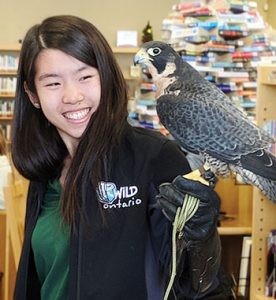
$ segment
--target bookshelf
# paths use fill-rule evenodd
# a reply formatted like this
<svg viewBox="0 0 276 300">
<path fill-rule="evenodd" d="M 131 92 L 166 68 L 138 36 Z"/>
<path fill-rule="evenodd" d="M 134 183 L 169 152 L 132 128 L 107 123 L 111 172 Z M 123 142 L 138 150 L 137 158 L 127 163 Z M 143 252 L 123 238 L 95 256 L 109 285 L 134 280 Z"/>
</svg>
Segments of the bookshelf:
<svg viewBox="0 0 276 300">
<path fill-rule="evenodd" d="M 270 231 L 276 227 L 276 204 L 274 204 L 261 194 L 260 191 L 254 188 L 253 199 L 253 213 L 252 234 L 253 242 L 251 264 L 251 280 L 250 284 L 251 288 L 250 293 L 250 300 L 268 300 L 273 298 L 264 296 L 266 273 L 266 261 L 267 253 L 266 240 Z M 276 66 L 272 65 L 260 65 L 258 69 L 257 106 L 257 121 L 260 126 L 265 122 L 276 119 L 276 103 L 275 99 L 276 93 Z"/>
<path fill-rule="evenodd" d="M 133 65 L 133 58 L 135 54 L 139 49 L 140 48 L 134 47 L 112 47 L 112 50 L 123 73 L 128 89 L 129 100 L 130 99 L 134 99 L 138 86 L 140 80 L 140 76 L 141 75 L 136 72 L 133 72 L 137 74 L 132 74 L 131 68 Z M 134 67 L 137 68 L 139 67 Z"/>
<path fill-rule="evenodd" d="M 20 51 L 20 45 L 2 45 L 0 48 L 0 126 L 4 131 L 7 140 L 9 141 L 10 137 L 11 121 L 13 117 L 14 100 L 16 84 L 16 79 L 19 53 Z"/>
<path fill-rule="evenodd" d="M 243 238 L 245 236 L 250 236 L 252 233 L 252 187 L 244 184 L 239 184 L 234 176 L 223 179 L 220 177 L 216 186 L 216 191 L 219 195 L 221 200 L 221 211 L 226 213 L 227 218 L 220 221 L 220 225 L 218 229 L 220 236 L 222 247 L 222 264 L 226 273 L 233 276 L 238 283 L 239 275 L 240 260 Z"/>
<path fill-rule="evenodd" d="M 216 191 L 219 195 L 221 199 L 221 211 L 226 212 L 228 219 L 222 220 L 218 230 L 221 236 L 246 235 L 251 235 L 252 231 L 252 187 L 248 185 L 242 184 L 238 184 L 233 176 L 225 179 L 219 178 L 219 180 L 216 187 Z"/>
<path fill-rule="evenodd" d="M 114 54 L 132 54 L 134 55 L 137 51 L 138 53 L 139 48 L 135 47 L 112 47 L 112 50 Z"/>
</svg>

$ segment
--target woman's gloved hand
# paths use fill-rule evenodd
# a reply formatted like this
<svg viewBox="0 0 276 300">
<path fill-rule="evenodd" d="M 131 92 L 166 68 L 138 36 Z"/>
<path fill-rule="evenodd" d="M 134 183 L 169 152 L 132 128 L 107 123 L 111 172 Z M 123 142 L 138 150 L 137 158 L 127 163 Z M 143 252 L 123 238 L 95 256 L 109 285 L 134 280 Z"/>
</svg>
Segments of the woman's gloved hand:
<svg viewBox="0 0 276 300">
<path fill-rule="evenodd" d="M 185 224 L 182 232 L 180 232 L 176 241 L 177 257 L 177 277 L 174 284 L 178 286 L 178 290 L 188 283 L 180 278 L 184 268 L 189 270 L 189 276 L 193 290 L 198 294 L 206 293 L 215 281 L 220 266 L 221 256 L 221 248 L 220 239 L 217 230 L 217 222 L 219 217 L 220 205 L 220 200 L 213 188 L 198 181 L 185 178 L 181 176 L 177 176 L 172 183 L 164 183 L 159 186 L 159 190 L 160 194 L 156 196 L 158 202 L 161 207 L 163 212 L 168 219 L 173 223 L 174 221 L 177 209 L 182 206 L 186 195 L 188 194 L 196 197 L 199 201 L 199 205 L 195 213 Z"/>
<path fill-rule="evenodd" d="M 187 179 L 179 175 L 174 179 L 172 183 L 164 183 L 159 186 L 159 195 L 157 195 L 157 201 L 161 207 L 163 212 L 168 219 L 173 223 L 177 208 L 182 206 L 186 193 L 193 196 L 200 200 L 198 209 L 192 217 L 185 225 L 183 234 L 186 243 L 201 240 L 207 240 L 216 228 L 220 209 L 220 200 L 217 194 L 212 187 L 210 187 L 198 181 Z"/>
</svg>

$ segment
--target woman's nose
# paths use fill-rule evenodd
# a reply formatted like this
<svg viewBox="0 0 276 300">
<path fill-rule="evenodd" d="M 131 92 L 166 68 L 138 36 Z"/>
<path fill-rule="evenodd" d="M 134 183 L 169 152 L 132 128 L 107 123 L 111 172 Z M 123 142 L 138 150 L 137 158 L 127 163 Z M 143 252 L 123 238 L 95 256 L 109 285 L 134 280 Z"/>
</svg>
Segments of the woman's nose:
<svg viewBox="0 0 276 300">
<path fill-rule="evenodd" d="M 79 102 L 83 100 L 84 98 L 84 96 L 78 87 L 71 84 L 67 86 L 64 91 L 63 99 L 62 99 L 64 103 L 69 103 L 74 104 Z"/>
</svg>

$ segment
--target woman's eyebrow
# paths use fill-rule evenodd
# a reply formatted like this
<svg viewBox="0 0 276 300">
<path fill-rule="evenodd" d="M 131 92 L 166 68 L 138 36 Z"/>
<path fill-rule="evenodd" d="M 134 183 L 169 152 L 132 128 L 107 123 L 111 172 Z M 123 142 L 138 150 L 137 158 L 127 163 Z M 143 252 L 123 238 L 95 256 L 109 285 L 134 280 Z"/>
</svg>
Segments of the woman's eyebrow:
<svg viewBox="0 0 276 300">
<path fill-rule="evenodd" d="M 60 77 L 58 74 L 54 73 L 47 73 L 43 74 L 38 77 L 38 81 L 41 81 L 47 78 L 53 78 Z"/>
<path fill-rule="evenodd" d="M 56 73 L 46 73 L 44 74 L 43 74 L 38 77 L 38 81 L 41 81 L 47 78 L 54 78 L 59 77 L 61 76 Z M 81 67 L 74 72 L 76 74 L 83 71 L 84 70 L 88 69 L 88 67 L 87 66 L 83 66 Z"/>
<path fill-rule="evenodd" d="M 86 66 L 83 66 L 78 69 L 77 69 L 75 73 L 78 73 L 84 70 L 88 69 L 88 66 L 84 65 Z"/>
</svg>

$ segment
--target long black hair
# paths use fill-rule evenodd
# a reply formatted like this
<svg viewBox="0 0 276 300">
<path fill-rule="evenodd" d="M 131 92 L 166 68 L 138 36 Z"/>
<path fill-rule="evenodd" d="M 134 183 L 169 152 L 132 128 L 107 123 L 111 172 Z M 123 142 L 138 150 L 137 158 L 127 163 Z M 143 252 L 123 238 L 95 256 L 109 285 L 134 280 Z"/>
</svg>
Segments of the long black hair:
<svg viewBox="0 0 276 300">
<path fill-rule="evenodd" d="M 74 225 L 77 213 L 83 214 L 81 201 L 86 195 L 87 180 L 95 188 L 100 179 L 105 176 L 107 162 L 110 157 L 113 148 L 119 143 L 127 123 L 127 90 L 124 78 L 110 47 L 106 40 L 96 27 L 87 21 L 75 16 L 56 16 L 45 19 L 41 24 L 34 25 L 27 33 L 23 41 L 19 61 L 17 86 L 16 90 L 14 119 L 12 137 L 12 159 L 19 172 L 25 177 L 34 181 L 47 181 L 58 176 L 58 170 L 61 170 L 63 162 L 68 152 L 55 127 L 49 123 L 42 111 L 34 108 L 24 88 L 24 83 L 36 96 L 36 89 L 34 81 L 36 72 L 35 65 L 39 53 L 45 48 L 58 49 L 87 64 L 98 69 L 101 83 L 101 97 L 99 106 L 90 121 L 81 139 L 72 161 L 66 178 L 62 200 L 62 207 L 63 217 L 70 225 Z"/>
</svg>

